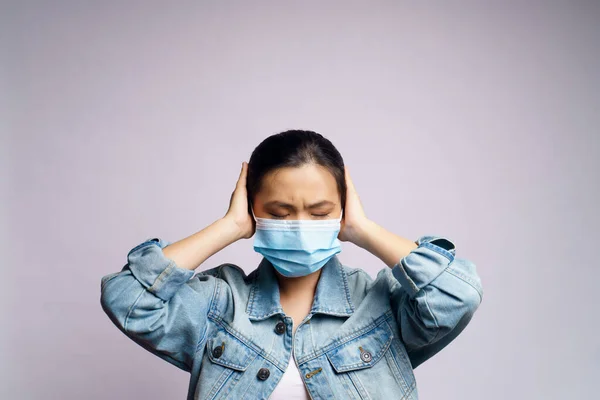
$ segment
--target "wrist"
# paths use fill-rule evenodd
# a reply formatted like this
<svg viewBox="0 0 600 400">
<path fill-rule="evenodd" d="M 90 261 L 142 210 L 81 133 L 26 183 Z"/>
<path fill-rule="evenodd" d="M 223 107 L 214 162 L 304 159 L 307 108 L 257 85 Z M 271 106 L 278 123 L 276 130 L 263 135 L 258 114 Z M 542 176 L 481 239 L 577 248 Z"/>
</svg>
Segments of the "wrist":
<svg viewBox="0 0 600 400">
<path fill-rule="evenodd" d="M 354 244 L 370 252 L 371 252 L 371 248 L 372 238 L 376 236 L 376 232 L 379 226 L 373 221 L 369 219 L 365 219 L 362 223 L 358 224 L 358 225 L 355 229 L 355 239 L 353 240 Z"/>
<path fill-rule="evenodd" d="M 242 230 L 236 222 L 231 217 L 225 216 L 216 221 L 216 222 L 220 227 L 222 234 L 223 240 L 227 241 L 227 245 L 231 244 L 243 238 L 243 234 Z"/>
</svg>

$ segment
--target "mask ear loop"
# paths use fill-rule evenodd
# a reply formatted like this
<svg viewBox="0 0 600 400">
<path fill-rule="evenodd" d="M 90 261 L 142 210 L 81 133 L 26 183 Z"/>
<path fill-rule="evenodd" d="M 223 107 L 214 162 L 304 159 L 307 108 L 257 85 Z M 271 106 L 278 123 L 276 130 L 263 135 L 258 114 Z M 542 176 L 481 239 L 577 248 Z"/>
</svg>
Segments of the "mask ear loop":
<svg viewBox="0 0 600 400">
<path fill-rule="evenodd" d="M 253 217 L 256 222 L 257 220 L 257 219 L 253 211 L 253 207 L 251 204 L 250 206 L 252 214 Z"/>
</svg>

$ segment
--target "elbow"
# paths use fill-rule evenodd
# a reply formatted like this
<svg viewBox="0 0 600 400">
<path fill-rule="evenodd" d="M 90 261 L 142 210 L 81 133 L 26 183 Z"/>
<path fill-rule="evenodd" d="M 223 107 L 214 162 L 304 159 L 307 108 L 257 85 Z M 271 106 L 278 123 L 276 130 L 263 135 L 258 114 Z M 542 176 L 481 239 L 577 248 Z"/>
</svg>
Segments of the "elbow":
<svg viewBox="0 0 600 400">
<path fill-rule="evenodd" d="M 102 277 L 101 284 L 101 288 L 100 303 L 102 308 L 105 313 L 114 324 L 122 330 L 126 330 L 126 321 L 128 314 L 140 293 L 135 286 L 136 282 L 131 273 L 122 271 L 118 273 L 113 273 Z"/>
<path fill-rule="evenodd" d="M 438 332 L 437 337 L 442 336 L 457 329 L 462 330 L 472 318 L 481 304 L 483 296 L 483 291 L 478 279 L 476 276 L 467 281 L 461 278 L 457 279 L 456 275 L 450 273 L 445 276 L 446 284 L 441 286 L 445 289 L 438 289 L 445 295 L 437 296 L 428 296 L 429 307 L 433 310 L 436 315 L 436 319 Z"/>
<path fill-rule="evenodd" d="M 457 258 L 447 269 L 448 274 L 447 278 L 449 291 L 453 293 L 453 297 L 457 298 L 460 305 L 460 311 L 467 316 L 472 316 L 481 304 L 483 297 L 483 289 L 480 277 L 477 273 L 475 264 L 471 260 Z"/>
<path fill-rule="evenodd" d="M 472 311 L 474 313 L 480 305 L 483 299 L 483 290 L 480 283 L 479 285 L 478 283 L 477 287 L 473 287 L 469 292 L 470 294 L 467 298 L 467 303 L 469 307 Z"/>
<path fill-rule="evenodd" d="M 475 274 L 471 280 L 471 283 L 467 282 L 465 286 L 463 298 L 464 303 L 465 313 L 468 315 L 469 319 L 473 316 L 479 307 L 482 302 L 483 298 L 483 290 L 480 278 Z"/>
<path fill-rule="evenodd" d="M 474 288 L 473 286 L 466 284 L 461 291 L 454 293 L 457 298 L 453 312 L 449 314 L 449 318 L 441 319 L 440 330 L 440 335 L 442 336 L 454 333 L 455 334 L 462 332 L 469 323 L 473 317 L 480 305 L 482 300 L 482 291 L 478 288 Z"/>
<path fill-rule="evenodd" d="M 473 316 L 479 307 L 482 301 L 482 292 L 471 287 L 467 287 L 464 294 L 462 298 L 463 306 L 461 307 L 462 313 L 460 316 L 460 320 L 466 319 L 464 320 L 470 321 Z"/>
<path fill-rule="evenodd" d="M 124 329 L 125 313 L 123 304 L 116 295 L 113 285 L 104 285 L 103 283 L 100 299 L 100 303 L 102 308 L 104 312 L 114 324 L 120 328 Z"/>
</svg>

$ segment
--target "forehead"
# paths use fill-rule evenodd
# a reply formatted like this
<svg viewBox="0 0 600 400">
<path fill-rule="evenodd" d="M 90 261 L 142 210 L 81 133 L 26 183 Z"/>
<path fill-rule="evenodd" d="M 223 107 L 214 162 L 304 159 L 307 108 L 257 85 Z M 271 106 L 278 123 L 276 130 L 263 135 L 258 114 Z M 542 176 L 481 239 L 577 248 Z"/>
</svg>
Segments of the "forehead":
<svg viewBox="0 0 600 400">
<path fill-rule="evenodd" d="M 289 203 L 319 200 L 329 200 L 335 202 L 339 202 L 339 195 L 337 185 L 335 178 L 329 170 L 319 165 L 308 164 L 300 167 L 290 167 L 280 168 L 270 172 L 263 178 L 260 189 L 256 196 L 258 200 L 266 201 L 277 200 Z"/>
</svg>

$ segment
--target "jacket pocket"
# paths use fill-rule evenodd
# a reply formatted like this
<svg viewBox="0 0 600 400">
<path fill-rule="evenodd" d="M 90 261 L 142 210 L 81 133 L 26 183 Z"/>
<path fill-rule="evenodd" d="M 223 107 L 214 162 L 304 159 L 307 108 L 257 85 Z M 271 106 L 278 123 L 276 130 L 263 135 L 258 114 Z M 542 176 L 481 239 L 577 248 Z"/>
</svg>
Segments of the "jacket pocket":
<svg viewBox="0 0 600 400">
<path fill-rule="evenodd" d="M 253 349 L 235 336 L 224 330 L 218 330 L 206 341 L 205 356 L 198 381 L 211 384 L 207 386 L 199 383 L 196 392 L 195 398 L 208 399 L 226 398 L 243 378 L 246 370 L 258 355 Z"/>
<path fill-rule="evenodd" d="M 328 359 L 337 373 L 368 368 L 370 368 L 380 360 L 389 347 L 393 338 L 393 333 L 388 329 L 384 329 L 388 324 L 383 323 L 353 340 L 334 348 L 326 353 Z"/>
<path fill-rule="evenodd" d="M 219 330 L 215 336 L 207 340 L 207 350 L 210 361 L 216 364 L 238 371 L 245 371 L 250 364 L 257 355 L 257 353 L 237 338 L 225 331 Z"/>
<path fill-rule="evenodd" d="M 338 392 L 345 393 L 347 398 L 372 399 L 378 399 L 388 397 L 393 398 L 410 398 L 411 393 L 414 389 L 414 385 L 408 377 L 412 376 L 412 370 L 407 358 L 397 351 L 395 345 L 398 340 L 388 323 L 384 321 L 361 335 L 346 342 L 326 352 L 326 356 L 336 374 L 336 383 L 339 384 Z"/>
</svg>

